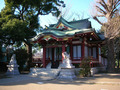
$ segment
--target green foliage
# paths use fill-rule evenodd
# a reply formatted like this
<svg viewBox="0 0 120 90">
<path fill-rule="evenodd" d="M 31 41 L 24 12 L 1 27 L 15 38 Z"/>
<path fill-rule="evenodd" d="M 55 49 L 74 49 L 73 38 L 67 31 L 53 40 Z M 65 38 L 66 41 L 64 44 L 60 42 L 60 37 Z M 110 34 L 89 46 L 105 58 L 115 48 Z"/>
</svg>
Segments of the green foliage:
<svg viewBox="0 0 120 90">
<path fill-rule="evenodd" d="M 118 66 L 118 62 L 120 64 L 120 59 L 118 60 L 117 58 L 115 62 L 115 65 L 117 67 Z M 119 61 L 119 62 L 118 61 Z"/>
<path fill-rule="evenodd" d="M 12 40 L 13 42 L 18 41 L 23 41 L 26 35 L 26 29 L 27 31 L 26 24 L 26 23 L 21 20 L 15 19 L 11 19 L 13 20 L 9 20 L 6 24 L 5 22 L 2 26 L 2 29 L 5 35 L 6 33 L 6 36 L 9 36 L 7 38 Z"/>
<path fill-rule="evenodd" d="M 21 71 L 25 69 L 24 66 L 27 61 L 28 55 L 26 50 L 24 49 L 18 49 L 15 51 L 16 57 L 16 59 L 19 66 L 19 71 Z"/>
<path fill-rule="evenodd" d="M 5 37 L 9 36 L 7 34 L 6 36 L 7 30 L 5 34 L 5 32 L 2 28 L 5 26 L 2 24 L 6 24 L 10 19 L 14 18 L 13 12 L 10 7 L 9 9 L 7 5 L 5 8 L 1 10 L 0 15 L 0 43 L 4 44 L 2 43 L 6 44 L 5 43 L 10 40 L 6 40 L 8 39 Z"/>
<path fill-rule="evenodd" d="M 31 38 L 35 36 L 40 26 L 39 20 L 39 16 L 42 15 L 46 15 L 50 13 L 52 13 L 54 15 L 59 15 L 60 11 L 59 12 L 58 6 L 65 6 L 63 1 L 61 0 L 29 0 L 4 0 L 5 2 L 5 7 L 0 13 L 0 38 L 3 42 L 4 43 L 9 45 L 12 44 L 16 44 L 20 46 L 22 42 L 24 42 L 26 46 L 28 54 L 29 54 L 29 61 L 31 61 L 32 51 L 31 45 L 32 46 L 29 40 Z"/>
<path fill-rule="evenodd" d="M 0 13 L 0 35 L 1 33 L 3 34 L 1 38 L 7 43 L 10 44 L 11 39 L 13 42 L 13 43 L 20 41 L 25 41 L 23 42 L 28 43 L 29 39 L 35 36 L 36 34 L 36 30 L 39 29 L 39 15 L 46 15 L 50 13 L 52 13 L 54 14 L 59 12 L 58 8 L 57 7 L 57 6 L 61 6 L 65 4 L 64 3 L 63 1 L 55 0 L 36 0 L 32 1 L 28 0 L 5 0 L 5 7 Z"/>
<path fill-rule="evenodd" d="M 37 16 L 37 14 L 44 15 L 51 13 L 56 14 L 58 15 L 59 11 L 57 7 L 58 6 L 63 6 L 64 7 L 65 6 L 63 1 L 61 0 L 33 0 L 35 1 L 29 0 L 5 0 L 6 4 L 12 5 L 16 10 L 17 7 L 17 9 L 22 11 L 27 12 L 26 14 L 31 12 L 32 9 L 32 12 L 36 13 Z"/>
<path fill-rule="evenodd" d="M 91 71 L 90 63 L 91 61 L 89 57 L 88 58 L 84 58 L 81 62 L 81 68 L 82 68 L 79 73 L 81 74 L 79 75 L 83 75 L 81 76 L 86 77 L 90 75 L 90 69 Z"/>
</svg>

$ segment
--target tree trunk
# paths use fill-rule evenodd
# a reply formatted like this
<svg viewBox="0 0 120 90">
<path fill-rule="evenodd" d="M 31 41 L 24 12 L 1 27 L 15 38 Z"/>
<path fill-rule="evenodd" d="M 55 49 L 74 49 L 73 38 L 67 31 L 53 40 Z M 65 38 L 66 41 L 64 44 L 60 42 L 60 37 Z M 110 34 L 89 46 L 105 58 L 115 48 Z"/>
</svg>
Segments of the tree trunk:
<svg viewBox="0 0 120 90">
<path fill-rule="evenodd" d="M 28 61 L 27 59 L 28 67 L 32 66 L 31 65 L 32 59 L 32 44 L 28 43 L 27 42 L 26 47 L 28 55 Z"/>
<path fill-rule="evenodd" d="M 120 52 L 118 52 L 117 58 L 118 56 L 117 60 L 118 58 L 118 63 L 117 68 L 119 71 L 119 62 L 120 56 Z"/>
<path fill-rule="evenodd" d="M 108 52 L 107 58 L 108 60 L 108 68 L 107 66 L 108 72 L 114 72 L 115 66 L 114 52 L 114 39 L 109 39 L 107 40 Z"/>
</svg>

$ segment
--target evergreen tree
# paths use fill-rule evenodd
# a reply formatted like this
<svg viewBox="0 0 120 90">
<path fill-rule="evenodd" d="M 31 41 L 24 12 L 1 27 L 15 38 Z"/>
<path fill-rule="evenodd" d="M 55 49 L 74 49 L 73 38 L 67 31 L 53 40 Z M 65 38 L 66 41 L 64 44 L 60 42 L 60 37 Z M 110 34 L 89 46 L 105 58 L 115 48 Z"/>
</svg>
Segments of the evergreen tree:
<svg viewBox="0 0 120 90">
<path fill-rule="evenodd" d="M 35 36 L 36 34 L 36 30 L 40 29 L 39 28 L 39 16 L 42 15 L 46 15 L 50 13 L 52 13 L 54 15 L 58 15 L 60 12 L 57 7 L 60 6 L 65 6 L 63 1 L 61 0 L 29 0 L 4 0 L 5 2 L 5 7 L 0 13 L 0 33 L 2 33 L 2 37 L 0 37 L 4 43 L 9 44 L 13 44 L 17 43 L 17 44 L 21 45 L 21 42 L 24 42 L 26 46 L 27 52 L 29 55 L 29 62 L 33 61 L 32 60 L 32 45 L 29 40 L 31 38 Z"/>
</svg>

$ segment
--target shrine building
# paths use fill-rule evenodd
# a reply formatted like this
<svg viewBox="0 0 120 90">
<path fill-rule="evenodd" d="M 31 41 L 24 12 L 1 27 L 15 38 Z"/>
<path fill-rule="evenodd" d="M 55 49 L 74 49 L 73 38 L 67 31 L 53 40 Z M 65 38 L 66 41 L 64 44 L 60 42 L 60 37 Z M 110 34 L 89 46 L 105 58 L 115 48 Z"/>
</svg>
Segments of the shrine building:
<svg viewBox="0 0 120 90">
<path fill-rule="evenodd" d="M 54 64 L 58 67 L 60 63 L 61 63 L 63 59 L 62 55 L 63 54 L 61 53 L 66 51 L 69 55 L 70 53 L 70 58 L 72 62 L 72 64 L 76 66 L 78 64 L 80 64 L 84 57 L 90 57 L 91 59 L 91 61 L 92 67 L 96 67 L 101 65 L 102 63 L 101 52 L 101 48 L 102 42 L 105 40 L 104 35 L 100 34 L 101 33 L 96 33 L 95 29 L 91 27 L 91 22 L 87 19 L 72 21 L 69 22 L 67 21 L 62 17 L 61 17 L 56 24 L 52 24 L 48 27 L 47 27 L 38 34 L 38 35 L 31 39 L 32 42 L 34 43 L 38 43 L 42 45 L 43 47 L 43 57 L 42 61 L 43 67 L 46 67 L 48 63 L 52 62 L 52 64 Z"/>
</svg>

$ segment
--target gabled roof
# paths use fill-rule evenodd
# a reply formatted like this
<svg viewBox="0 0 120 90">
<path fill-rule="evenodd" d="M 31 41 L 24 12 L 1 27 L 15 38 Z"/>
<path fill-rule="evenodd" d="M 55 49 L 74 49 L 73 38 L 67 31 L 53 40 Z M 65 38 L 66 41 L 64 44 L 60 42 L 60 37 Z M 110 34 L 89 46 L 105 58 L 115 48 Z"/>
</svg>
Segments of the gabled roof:
<svg viewBox="0 0 120 90">
<path fill-rule="evenodd" d="M 100 35 L 102 34 L 97 34 L 95 30 L 91 27 L 91 22 L 87 19 L 80 20 L 74 21 L 69 22 L 65 20 L 65 19 L 61 17 L 58 22 L 57 24 L 51 24 L 50 27 L 49 27 L 46 29 L 42 30 L 42 32 L 38 33 L 40 34 L 36 36 L 29 41 L 35 42 L 46 38 L 46 36 L 49 36 L 49 38 L 53 38 L 57 39 L 57 40 L 61 38 L 67 38 L 65 37 L 70 38 L 71 38 L 75 36 L 76 35 L 84 34 L 88 34 L 89 33 L 94 34 L 94 37 L 98 39 L 96 40 L 103 40 L 104 38 L 104 37 Z M 61 23 L 65 25 L 63 26 L 69 27 L 67 28 L 71 28 L 70 30 L 68 29 L 66 30 L 57 28 Z"/>
<path fill-rule="evenodd" d="M 61 17 L 58 22 L 57 24 L 51 24 L 50 27 L 54 27 L 55 28 L 61 23 L 62 23 L 66 26 L 73 29 L 84 29 L 91 28 L 91 22 L 87 19 L 80 20 L 74 21 L 69 22 L 65 20 L 65 19 Z"/>
<path fill-rule="evenodd" d="M 83 29 L 92 28 L 91 26 L 91 22 L 87 19 L 82 19 L 84 20 L 73 21 L 69 22 L 69 24 L 79 29 Z"/>
<path fill-rule="evenodd" d="M 38 33 L 40 34 L 30 40 L 32 41 L 36 41 L 40 38 L 44 36 L 50 35 L 54 37 L 59 38 L 72 37 L 76 34 L 87 33 L 95 32 L 94 31 L 94 29 L 83 29 L 69 30 L 64 30 L 62 31 L 58 29 L 54 30 L 48 30 L 50 29 L 46 30 L 45 30 L 40 33 Z"/>
</svg>

